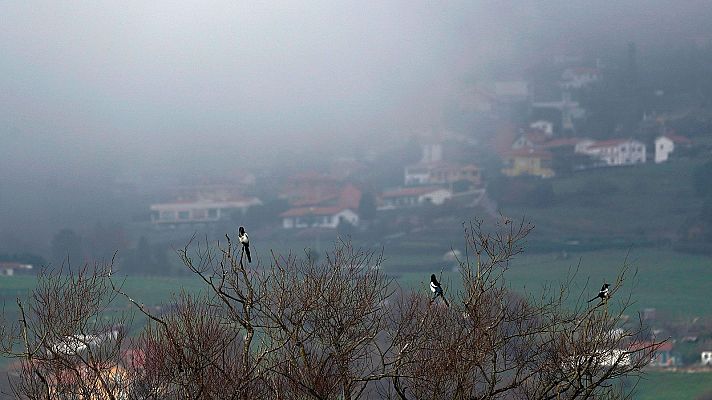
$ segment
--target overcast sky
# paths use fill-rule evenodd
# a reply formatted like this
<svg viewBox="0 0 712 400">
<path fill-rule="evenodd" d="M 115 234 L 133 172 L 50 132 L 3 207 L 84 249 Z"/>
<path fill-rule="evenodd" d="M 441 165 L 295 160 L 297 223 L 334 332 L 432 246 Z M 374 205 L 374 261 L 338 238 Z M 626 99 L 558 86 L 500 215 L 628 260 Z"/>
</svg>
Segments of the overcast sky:
<svg viewBox="0 0 712 400">
<path fill-rule="evenodd" d="M 71 165 L 95 164 L 99 160 L 147 162 L 147 158 L 159 163 L 207 156 L 213 151 L 241 155 L 240 148 L 261 149 L 286 148 L 344 138 L 390 134 L 438 126 L 442 101 L 464 76 L 476 76 L 485 64 L 531 53 L 535 42 L 598 38 L 632 40 L 641 32 L 676 33 L 704 26 L 706 1 L 667 2 L 513 1 L 367 1 L 254 2 L 250 1 L 202 1 L 120 1 L 52 2 L 12 1 L 0 3 L 0 134 L 13 153 L 26 150 L 50 162 Z"/>
</svg>

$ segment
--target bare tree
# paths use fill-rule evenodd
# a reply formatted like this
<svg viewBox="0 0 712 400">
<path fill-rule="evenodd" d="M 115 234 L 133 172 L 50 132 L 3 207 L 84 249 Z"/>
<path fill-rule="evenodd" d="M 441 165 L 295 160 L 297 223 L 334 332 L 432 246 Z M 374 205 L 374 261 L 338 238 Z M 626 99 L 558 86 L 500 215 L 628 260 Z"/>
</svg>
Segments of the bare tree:
<svg viewBox="0 0 712 400">
<path fill-rule="evenodd" d="M 382 255 L 355 248 L 347 241 L 339 241 L 320 260 L 273 254 L 268 265 L 244 262 L 244 248 L 227 236 L 225 242 L 190 244 L 178 252 L 184 263 L 205 285 L 205 292 L 177 295 L 169 312 L 158 314 L 131 297 L 106 267 L 86 268 L 73 275 L 44 274 L 28 306 L 19 301 L 20 323 L 3 327 L 13 339 L 4 344 L 4 351 L 26 360 L 14 393 L 21 398 L 249 399 L 356 399 L 360 398 L 547 399 L 606 398 L 624 397 L 617 385 L 621 378 L 640 374 L 659 342 L 651 341 L 640 320 L 631 322 L 623 317 L 632 300 L 622 293 L 629 278 L 629 266 L 625 262 L 611 290 L 611 300 L 587 304 L 588 292 L 571 292 L 573 274 L 538 297 L 514 293 L 507 280 L 510 262 L 523 251 L 531 224 L 503 219 L 489 228 L 479 221 L 466 226 L 467 253 L 459 263 L 462 289 L 456 292 L 443 286 L 449 303 L 431 300 L 429 288 L 406 292 L 381 270 Z M 127 342 L 122 335 L 99 345 L 92 342 L 98 333 L 108 331 L 110 323 L 99 323 L 118 294 L 149 320 L 141 334 Z M 134 354 L 130 359 L 121 352 L 121 343 Z M 122 373 L 109 373 L 106 369 L 120 364 Z"/>
<path fill-rule="evenodd" d="M 349 242 L 339 242 L 331 253 L 327 253 L 324 261 L 320 264 L 309 258 L 302 261 L 291 258 L 281 259 L 275 258 L 269 279 L 276 285 L 269 303 L 271 328 L 266 332 L 273 342 L 285 344 L 275 354 L 276 358 L 286 361 L 274 365 L 272 371 L 281 377 L 281 383 L 274 388 L 277 393 L 287 388 L 293 394 L 284 398 L 304 397 L 353 399 L 361 397 L 370 382 L 383 378 L 385 349 L 381 339 L 386 330 L 389 301 L 394 291 L 393 280 L 381 271 L 382 256 L 356 249 Z"/>
<path fill-rule="evenodd" d="M 618 378 L 638 374 L 647 363 L 659 342 L 641 346 L 635 341 L 646 334 L 641 322 L 632 326 L 624 324 L 624 312 L 630 304 L 630 298 L 623 298 L 617 306 L 618 313 L 609 314 L 609 304 L 604 302 L 588 309 L 581 292 L 573 307 L 567 306 L 572 277 L 564 281 L 557 290 L 548 290 L 539 298 L 524 298 L 511 292 L 505 278 L 511 259 L 524 250 L 524 240 L 534 226 L 522 221 L 517 224 L 504 218 L 491 233 L 484 229 L 482 222 L 473 223 L 466 230 L 469 251 L 465 259 L 460 261 L 460 273 L 464 287 L 450 308 L 436 306 L 416 297 L 400 308 L 394 338 L 399 350 L 397 373 L 391 380 L 394 396 L 403 399 L 440 397 L 458 399 L 522 398 L 529 399 L 592 398 L 616 396 L 620 392 L 612 385 Z M 625 264 L 612 293 L 618 292 L 623 287 L 629 267 Z"/>
<path fill-rule="evenodd" d="M 125 392 L 122 382 L 123 374 L 117 367 L 125 332 L 122 328 L 128 320 L 128 315 L 111 307 L 116 296 L 109 283 L 110 265 L 86 265 L 75 272 L 68 268 L 48 269 L 39 273 L 36 287 L 28 300 L 17 299 L 18 322 L 4 325 L 5 332 L 2 350 L 4 354 L 22 360 L 18 379 L 12 381 L 12 390 L 16 397 L 34 399 L 95 398 L 116 399 Z"/>
</svg>

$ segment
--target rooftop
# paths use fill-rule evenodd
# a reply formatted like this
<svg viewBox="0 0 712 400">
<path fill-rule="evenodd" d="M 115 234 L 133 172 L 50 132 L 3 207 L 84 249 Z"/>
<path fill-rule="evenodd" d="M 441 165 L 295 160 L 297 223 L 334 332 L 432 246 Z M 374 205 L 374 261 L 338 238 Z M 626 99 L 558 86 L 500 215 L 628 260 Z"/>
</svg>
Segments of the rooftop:
<svg viewBox="0 0 712 400">
<path fill-rule="evenodd" d="M 310 215 L 315 216 L 331 216 L 350 208 L 341 207 L 337 206 L 331 207 L 303 207 L 293 208 L 286 211 L 279 215 L 282 217 L 298 217 Z"/>
</svg>

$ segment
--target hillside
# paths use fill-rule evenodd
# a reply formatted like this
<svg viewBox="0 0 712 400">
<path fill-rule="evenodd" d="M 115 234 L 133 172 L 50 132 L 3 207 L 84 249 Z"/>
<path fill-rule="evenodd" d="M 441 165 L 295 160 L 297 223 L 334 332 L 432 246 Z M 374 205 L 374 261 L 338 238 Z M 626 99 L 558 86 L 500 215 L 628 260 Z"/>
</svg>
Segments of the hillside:
<svg viewBox="0 0 712 400">
<path fill-rule="evenodd" d="M 676 160 L 665 164 L 646 164 L 632 167 L 605 168 L 582 171 L 563 177 L 556 177 L 549 180 L 553 190 L 553 201 L 544 206 L 536 207 L 529 205 L 504 205 L 499 209 L 507 216 L 528 216 L 536 225 L 536 240 L 572 245 L 592 246 L 596 248 L 611 246 L 618 247 L 652 242 L 657 243 L 674 240 L 684 225 L 699 214 L 703 200 L 695 196 L 692 181 L 693 169 L 705 161 Z"/>
</svg>

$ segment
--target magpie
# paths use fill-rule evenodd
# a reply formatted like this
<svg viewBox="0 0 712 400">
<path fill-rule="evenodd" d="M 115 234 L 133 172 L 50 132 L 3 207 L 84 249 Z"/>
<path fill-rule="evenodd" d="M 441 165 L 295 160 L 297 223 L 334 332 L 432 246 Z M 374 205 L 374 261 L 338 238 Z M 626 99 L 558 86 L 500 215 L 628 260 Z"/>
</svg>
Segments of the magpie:
<svg viewBox="0 0 712 400">
<path fill-rule="evenodd" d="M 239 233 L 238 238 L 243 247 L 243 249 L 247 257 L 248 262 L 251 263 L 251 258 L 249 246 L 249 239 L 244 227 L 240 226 L 239 229 Z"/>
<path fill-rule="evenodd" d="M 593 298 L 588 301 L 589 303 L 599 298 L 603 301 L 606 301 L 609 297 L 610 296 L 609 291 L 609 286 L 611 286 L 607 283 L 604 283 L 601 289 L 597 295 L 597 296 Z"/>
<path fill-rule="evenodd" d="M 443 290 L 435 275 L 436 274 L 431 274 L 431 278 L 430 287 L 431 291 L 435 294 L 431 301 L 431 302 L 435 300 L 438 296 L 441 296 L 446 305 L 449 307 L 449 305 L 446 299 L 445 299 Z"/>
</svg>

